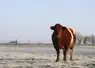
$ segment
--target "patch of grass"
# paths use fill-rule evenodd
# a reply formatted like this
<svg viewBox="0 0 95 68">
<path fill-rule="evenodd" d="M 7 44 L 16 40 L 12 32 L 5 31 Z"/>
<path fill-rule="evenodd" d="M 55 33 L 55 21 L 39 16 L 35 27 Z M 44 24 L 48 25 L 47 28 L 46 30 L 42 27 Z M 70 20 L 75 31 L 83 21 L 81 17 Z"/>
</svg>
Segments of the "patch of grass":
<svg viewBox="0 0 95 68">
<path fill-rule="evenodd" d="M 76 46 L 95 46 L 95 44 L 76 44 Z"/>
</svg>

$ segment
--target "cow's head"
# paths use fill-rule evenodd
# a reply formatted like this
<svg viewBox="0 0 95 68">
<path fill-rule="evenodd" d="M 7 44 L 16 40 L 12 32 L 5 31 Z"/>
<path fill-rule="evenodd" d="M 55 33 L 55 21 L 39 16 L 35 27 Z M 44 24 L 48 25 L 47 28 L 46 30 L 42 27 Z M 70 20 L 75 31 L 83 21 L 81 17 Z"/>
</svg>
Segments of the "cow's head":
<svg viewBox="0 0 95 68">
<path fill-rule="evenodd" d="M 57 36 L 59 39 L 61 37 L 62 31 L 62 25 L 58 24 L 54 25 L 56 26 L 51 26 L 50 29 L 53 30 L 54 30 L 54 32 Z"/>
</svg>

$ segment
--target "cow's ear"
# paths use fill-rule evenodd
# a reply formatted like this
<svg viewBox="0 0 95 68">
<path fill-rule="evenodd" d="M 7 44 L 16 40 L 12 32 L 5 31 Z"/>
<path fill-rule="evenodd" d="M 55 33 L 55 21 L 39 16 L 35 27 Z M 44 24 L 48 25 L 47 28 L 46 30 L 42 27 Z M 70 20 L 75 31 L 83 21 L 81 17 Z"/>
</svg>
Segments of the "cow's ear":
<svg viewBox="0 0 95 68">
<path fill-rule="evenodd" d="M 54 26 L 51 26 L 50 29 L 53 30 L 54 30 Z"/>
</svg>

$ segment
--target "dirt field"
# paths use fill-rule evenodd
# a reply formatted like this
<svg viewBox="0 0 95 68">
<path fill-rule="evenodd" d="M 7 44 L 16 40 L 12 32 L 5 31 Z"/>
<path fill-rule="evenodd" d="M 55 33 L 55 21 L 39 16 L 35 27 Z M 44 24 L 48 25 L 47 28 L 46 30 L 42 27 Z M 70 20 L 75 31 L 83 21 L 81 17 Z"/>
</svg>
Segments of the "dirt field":
<svg viewBox="0 0 95 68">
<path fill-rule="evenodd" d="M 68 60 L 69 61 L 65 62 L 62 60 L 63 58 L 62 52 L 60 56 L 60 60 L 59 62 L 55 62 L 56 56 L 56 54 L 54 48 L 51 46 L 14 46 L 10 45 L 8 46 L 0 46 L 0 68 L 95 68 L 95 47 L 91 46 L 92 47 L 84 46 L 76 46 L 75 49 L 75 54 L 73 58 L 74 58 L 74 61 L 70 61 L 69 58 L 69 53 L 68 56 Z"/>
</svg>

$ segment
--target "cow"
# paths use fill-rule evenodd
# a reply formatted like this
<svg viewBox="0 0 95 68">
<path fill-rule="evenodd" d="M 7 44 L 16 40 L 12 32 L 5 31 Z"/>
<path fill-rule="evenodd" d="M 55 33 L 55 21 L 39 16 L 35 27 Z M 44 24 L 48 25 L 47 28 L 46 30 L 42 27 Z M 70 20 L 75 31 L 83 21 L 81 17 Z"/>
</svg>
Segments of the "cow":
<svg viewBox="0 0 95 68">
<path fill-rule="evenodd" d="M 74 49 L 74 45 L 76 41 L 76 35 L 75 31 L 71 28 L 66 28 L 68 27 L 63 26 L 60 24 L 55 24 L 55 25 L 50 27 L 51 30 L 55 30 L 54 31 L 52 35 L 52 42 L 57 54 L 56 62 L 60 61 L 59 60 L 60 49 L 64 50 L 63 51 L 63 56 L 64 54 L 63 60 L 66 61 L 67 61 L 67 55 L 69 48 L 70 50 L 70 60 L 72 60 L 72 57 Z"/>
</svg>

